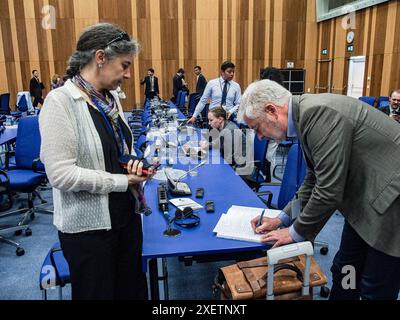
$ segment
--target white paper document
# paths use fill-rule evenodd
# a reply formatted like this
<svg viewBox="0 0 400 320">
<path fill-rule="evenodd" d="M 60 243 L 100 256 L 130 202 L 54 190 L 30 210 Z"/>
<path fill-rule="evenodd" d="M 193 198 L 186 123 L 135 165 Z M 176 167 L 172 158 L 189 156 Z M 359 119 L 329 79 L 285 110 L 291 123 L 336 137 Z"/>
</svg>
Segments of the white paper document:
<svg viewBox="0 0 400 320">
<path fill-rule="evenodd" d="M 226 214 L 222 214 L 218 222 L 213 231 L 215 232 L 217 237 L 222 238 L 255 242 L 261 242 L 261 234 L 256 234 L 252 229 L 250 221 L 257 216 L 261 215 L 263 208 L 246 207 L 238 206 L 232 206 Z M 275 218 L 280 214 L 280 210 L 265 209 L 264 217 Z"/>
<path fill-rule="evenodd" d="M 186 207 L 189 207 L 193 209 L 193 210 L 197 210 L 203 208 L 200 204 L 189 198 L 176 198 L 169 200 L 173 205 L 182 210 Z"/>
</svg>

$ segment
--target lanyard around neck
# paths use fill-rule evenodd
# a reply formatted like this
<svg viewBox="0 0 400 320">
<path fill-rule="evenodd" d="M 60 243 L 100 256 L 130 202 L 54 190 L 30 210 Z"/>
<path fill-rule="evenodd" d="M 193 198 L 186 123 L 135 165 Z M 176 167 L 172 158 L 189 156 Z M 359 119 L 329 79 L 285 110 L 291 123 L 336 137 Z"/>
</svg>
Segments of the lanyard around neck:
<svg viewBox="0 0 400 320">
<path fill-rule="evenodd" d="M 96 106 L 106 123 L 109 132 L 112 136 L 118 148 L 118 153 L 121 157 L 124 153 L 124 149 L 125 139 L 122 128 L 122 124 L 119 117 L 118 120 L 119 126 L 119 130 L 118 134 L 120 138 L 121 143 L 120 147 L 119 145 L 116 138 L 114 129 L 113 128 L 110 118 L 106 115 L 103 109 L 100 105 L 96 99 L 95 98 L 93 102 L 94 102 Z"/>
</svg>

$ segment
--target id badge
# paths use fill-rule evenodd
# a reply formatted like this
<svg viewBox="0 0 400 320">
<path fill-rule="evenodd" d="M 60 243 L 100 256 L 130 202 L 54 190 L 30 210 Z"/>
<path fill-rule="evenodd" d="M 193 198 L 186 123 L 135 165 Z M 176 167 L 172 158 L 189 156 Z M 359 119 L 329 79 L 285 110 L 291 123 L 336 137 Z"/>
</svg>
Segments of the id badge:
<svg viewBox="0 0 400 320">
<path fill-rule="evenodd" d="M 301 211 L 301 200 L 297 198 L 293 200 L 292 199 L 291 216 L 292 220 L 296 219 L 299 215 Z"/>
</svg>

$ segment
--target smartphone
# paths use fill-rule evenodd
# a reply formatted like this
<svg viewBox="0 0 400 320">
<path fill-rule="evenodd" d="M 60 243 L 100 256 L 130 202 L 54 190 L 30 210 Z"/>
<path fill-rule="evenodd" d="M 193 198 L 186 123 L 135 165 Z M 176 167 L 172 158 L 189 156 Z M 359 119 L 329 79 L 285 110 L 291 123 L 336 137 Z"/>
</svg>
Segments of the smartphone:
<svg viewBox="0 0 400 320">
<path fill-rule="evenodd" d="M 196 191 L 196 198 L 203 198 L 204 196 L 204 188 L 197 188 Z"/>
<path fill-rule="evenodd" d="M 160 163 L 154 163 L 156 164 L 151 164 L 153 165 L 149 166 L 153 168 L 153 172 L 156 172 L 157 170 L 161 165 Z M 148 169 L 144 169 L 143 167 L 142 171 L 143 175 L 148 175 Z"/>
<path fill-rule="evenodd" d="M 215 208 L 214 201 L 208 200 L 206 202 L 206 211 L 207 213 L 211 213 L 215 212 Z"/>
<path fill-rule="evenodd" d="M 131 160 L 135 161 L 136 160 L 140 161 L 143 163 L 142 172 L 143 175 L 147 175 L 148 174 L 148 170 L 152 167 L 154 171 L 155 170 L 161 165 L 160 163 L 150 164 L 146 159 L 142 159 L 137 157 L 133 155 L 124 155 L 119 158 L 119 162 L 122 168 L 126 170 L 127 168 L 128 162 Z"/>
</svg>

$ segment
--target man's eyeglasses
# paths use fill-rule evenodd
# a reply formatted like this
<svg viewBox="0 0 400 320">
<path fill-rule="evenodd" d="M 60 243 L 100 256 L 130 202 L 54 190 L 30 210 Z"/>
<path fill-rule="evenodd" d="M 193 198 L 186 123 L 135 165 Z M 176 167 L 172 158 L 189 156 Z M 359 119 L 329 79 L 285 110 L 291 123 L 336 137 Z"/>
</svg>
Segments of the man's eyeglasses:
<svg viewBox="0 0 400 320">
<path fill-rule="evenodd" d="M 115 42 L 124 40 L 129 41 L 131 40 L 129 36 L 126 32 L 122 32 L 119 34 L 114 38 L 106 44 L 106 47 L 110 45 Z"/>
</svg>

